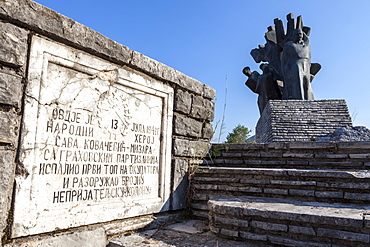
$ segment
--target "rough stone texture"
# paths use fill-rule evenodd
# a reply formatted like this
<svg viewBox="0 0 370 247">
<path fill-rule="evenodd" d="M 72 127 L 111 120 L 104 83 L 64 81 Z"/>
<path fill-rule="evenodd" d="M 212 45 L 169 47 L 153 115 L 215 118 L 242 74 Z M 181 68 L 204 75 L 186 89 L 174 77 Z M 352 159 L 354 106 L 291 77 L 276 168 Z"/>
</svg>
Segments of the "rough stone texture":
<svg viewBox="0 0 370 247">
<path fill-rule="evenodd" d="M 219 233 L 228 236 L 250 236 L 250 232 L 258 232 L 260 238 L 255 240 L 261 240 L 271 244 L 284 242 L 297 243 L 295 246 L 313 246 L 325 246 L 332 241 L 342 241 L 341 243 L 347 246 L 352 246 L 350 242 L 357 242 L 361 247 L 365 243 L 369 243 L 369 234 L 365 233 L 358 233 L 364 229 L 363 216 L 367 211 L 367 207 L 363 206 L 354 208 L 346 205 L 309 202 L 304 202 L 292 200 L 272 198 L 250 197 L 235 197 L 225 196 L 211 199 L 208 203 L 208 207 L 210 211 L 209 216 L 211 230 L 216 229 L 215 233 Z M 251 224 L 241 227 L 236 222 L 242 220 L 250 220 Z M 289 222 L 290 226 L 283 223 Z M 264 234 L 268 238 L 263 238 Z"/>
<path fill-rule="evenodd" d="M 189 114 L 191 109 L 192 101 L 192 95 L 187 92 L 180 89 L 178 90 L 176 90 L 175 95 L 174 106 L 174 110 L 185 114 Z"/>
<path fill-rule="evenodd" d="M 171 225 L 163 225 L 158 229 L 138 231 L 139 232 L 112 239 L 107 247 L 176 247 L 216 247 L 214 246 L 223 247 L 259 247 L 259 244 L 249 243 L 247 246 L 245 241 L 236 241 L 222 238 L 209 231 L 209 227 L 202 221 L 196 220 L 191 220 L 189 221 L 183 221 L 179 223 Z"/>
<path fill-rule="evenodd" d="M 11 197 L 13 185 L 15 166 L 13 161 L 14 157 L 14 152 L 12 151 L 0 150 L 0 234 L 6 226 L 6 221 L 8 217 L 8 211 L 10 207 Z M 1 238 L 0 240 L 0 246 L 1 244 Z"/>
<path fill-rule="evenodd" d="M 194 141 L 183 139 L 174 139 L 173 143 L 174 155 L 179 156 L 196 158 L 195 157 L 203 158 L 203 157 L 208 154 L 211 144 L 210 146 L 209 142 L 203 141 Z"/>
<path fill-rule="evenodd" d="M 7 64 L 18 67 L 24 65 L 25 63 L 27 52 L 27 38 L 28 32 L 13 25 L 8 23 L 0 22 L 0 38 L 1 42 L 0 51 L 0 61 Z"/>
<path fill-rule="evenodd" d="M 202 123 L 196 120 L 182 116 L 178 115 L 174 115 L 174 131 L 173 129 L 174 134 L 185 136 L 194 137 L 201 137 L 202 131 Z"/>
<path fill-rule="evenodd" d="M 16 114 L 12 112 L 0 112 L 0 142 L 4 143 L 13 144 L 15 143 L 15 139 L 17 135 L 16 131 L 18 127 L 17 118 Z"/>
<path fill-rule="evenodd" d="M 123 233 L 129 231 L 137 230 L 138 229 L 143 228 L 148 225 L 152 222 L 154 221 L 154 217 L 151 215 L 145 215 L 147 216 L 143 216 L 132 218 L 122 220 L 122 221 L 105 224 L 101 227 L 105 230 L 106 235 L 111 236 L 115 236 Z"/>
<path fill-rule="evenodd" d="M 187 199 L 186 201 L 189 184 L 188 175 L 189 168 L 189 164 L 188 160 L 182 159 L 174 159 L 173 162 L 173 181 L 172 202 L 172 210 L 177 210 L 185 208 L 187 204 Z"/>
<path fill-rule="evenodd" d="M 210 222 L 210 231 L 228 237 L 236 236 L 236 231 L 240 239 L 259 241 L 260 246 L 276 245 L 291 246 L 329 246 L 359 246 L 364 247 L 369 245 L 369 209 L 368 204 L 370 200 L 369 188 L 370 176 L 368 172 L 370 148 L 370 141 L 354 142 L 304 142 L 288 142 L 257 144 L 213 144 L 211 151 L 211 156 L 192 178 L 193 202 L 191 206 L 198 217 L 208 217 Z M 237 222 L 242 220 L 248 221 L 248 225 L 240 226 Z M 207 203 L 209 208 L 204 208 Z"/>
<path fill-rule="evenodd" d="M 329 229 L 322 228 L 318 228 L 317 230 L 317 234 L 318 236 L 329 237 L 333 238 L 346 240 L 360 242 L 369 243 L 369 234 L 366 234 L 356 233 L 344 231 Z"/>
<path fill-rule="evenodd" d="M 332 132 L 336 129 L 342 127 L 352 127 L 351 117 L 350 117 L 346 103 L 344 100 L 270 100 L 264 110 L 256 126 L 256 141 L 261 142 L 301 141 L 309 141 L 317 137 L 324 136 Z"/>
<path fill-rule="evenodd" d="M 32 240 L 24 243 L 14 243 L 5 245 L 5 247 L 52 247 L 56 246 L 61 247 L 82 247 L 80 246 L 89 247 L 106 247 L 107 244 L 105 232 L 103 228 L 96 228 L 98 229 L 87 231 L 76 232 L 66 234 Z"/>
<path fill-rule="evenodd" d="M 369 141 L 370 139 L 370 130 L 364 126 L 356 126 L 354 127 L 344 127 L 336 129 L 334 132 L 322 137 L 315 138 L 316 141 Z"/>
<path fill-rule="evenodd" d="M 192 105 L 190 113 L 191 116 L 197 119 L 206 120 L 210 122 L 213 121 L 214 117 L 214 103 L 209 100 L 199 96 L 193 96 Z"/>
<path fill-rule="evenodd" d="M 207 123 L 205 123 L 202 131 L 202 138 L 207 139 L 212 139 L 212 138 L 214 134 L 213 126 L 211 124 Z"/>
<path fill-rule="evenodd" d="M 214 99 L 216 96 L 216 90 L 207 85 L 204 85 L 203 94 L 204 97 L 210 99 Z"/>
<path fill-rule="evenodd" d="M 0 103 L 14 106 L 18 107 L 20 106 L 21 94 L 22 85 L 21 82 L 22 78 L 20 76 L 3 72 L 0 71 Z"/>
</svg>

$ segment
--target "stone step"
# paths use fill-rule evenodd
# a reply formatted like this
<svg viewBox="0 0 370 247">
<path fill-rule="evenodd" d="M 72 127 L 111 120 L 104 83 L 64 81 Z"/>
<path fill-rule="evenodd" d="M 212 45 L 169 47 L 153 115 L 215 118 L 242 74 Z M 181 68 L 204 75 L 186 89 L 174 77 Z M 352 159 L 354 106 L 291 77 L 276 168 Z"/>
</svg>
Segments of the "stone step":
<svg viewBox="0 0 370 247">
<path fill-rule="evenodd" d="M 348 168 L 353 169 L 370 169 L 370 153 L 362 154 L 322 154 L 300 153 L 224 153 L 223 155 L 207 160 L 202 165 L 233 167 L 276 167 L 320 169 L 344 169 Z"/>
<path fill-rule="evenodd" d="M 204 167 L 197 170 L 191 181 L 192 190 L 192 207 L 196 215 L 200 217 L 206 216 L 207 212 L 207 201 L 213 198 L 226 195 L 241 196 L 254 196 L 272 198 L 286 198 L 300 200 L 333 203 L 370 204 L 370 172 L 363 170 L 303 169 L 263 168 L 247 168 L 215 167 Z"/>
<path fill-rule="evenodd" d="M 250 197 L 246 196 L 234 197 L 224 197 L 212 198 L 208 203 L 210 227 L 211 231 L 217 234 L 263 245 L 296 246 L 321 246 L 329 247 L 340 246 L 369 246 L 370 240 L 370 207 L 357 205 L 345 204 L 335 204 L 312 202 L 305 202 L 294 200 L 275 198 Z"/>
<path fill-rule="evenodd" d="M 224 145 L 220 144 L 212 146 L 211 155 L 205 160 L 204 165 L 215 166 L 242 167 L 277 167 L 312 169 L 370 169 L 370 141 L 362 142 L 305 142 L 279 143 L 251 144 L 232 144 Z"/>
</svg>

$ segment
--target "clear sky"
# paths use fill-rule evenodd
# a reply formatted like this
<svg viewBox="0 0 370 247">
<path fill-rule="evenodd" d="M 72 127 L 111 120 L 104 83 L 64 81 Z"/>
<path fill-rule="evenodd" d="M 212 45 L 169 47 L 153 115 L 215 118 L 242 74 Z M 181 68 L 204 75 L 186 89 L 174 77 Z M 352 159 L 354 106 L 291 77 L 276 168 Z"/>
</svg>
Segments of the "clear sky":
<svg viewBox="0 0 370 247">
<path fill-rule="evenodd" d="M 304 25 L 311 27 L 310 41 L 312 52 L 312 62 L 319 62 L 323 66 L 312 83 L 315 99 L 345 99 L 355 126 L 370 126 L 370 0 L 312 0 L 308 1 L 288 0 L 267 0 L 263 1 L 251 0 L 130 0 L 35 0 L 40 3 L 101 33 L 106 36 L 130 48 L 178 70 L 216 89 L 217 93 L 215 123 L 225 118 L 225 130 L 221 142 L 236 125 L 243 124 L 254 131 L 259 115 L 257 104 L 257 96 L 244 85 L 247 78 L 241 72 L 245 65 L 259 71 L 258 66 L 249 54 L 251 49 L 265 44 L 264 35 L 268 26 L 273 25 L 274 18 L 281 18 L 286 26 L 286 15 L 292 11 L 296 17 L 302 14 Z M 226 96 L 226 113 L 222 113 Z"/>
</svg>

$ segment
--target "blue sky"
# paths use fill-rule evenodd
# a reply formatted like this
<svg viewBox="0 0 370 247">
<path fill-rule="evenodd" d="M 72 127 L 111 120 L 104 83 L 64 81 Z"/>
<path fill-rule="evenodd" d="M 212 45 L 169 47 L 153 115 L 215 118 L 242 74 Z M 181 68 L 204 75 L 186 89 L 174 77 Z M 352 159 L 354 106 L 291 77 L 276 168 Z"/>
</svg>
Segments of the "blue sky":
<svg viewBox="0 0 370 247">
<path fill-rule="evenodd" d="M 370 126 L 370 1 L 366 0 L 345 1 L 341 0 L 313 0 L 309 1 L 287 0 L 278 1 L 274 0 L 258 1 L 254 0 L 132 0 L 37 0 L 35 1 L 81 23 L 130 48 L 178 70 L 216 89 L 217 93 L 215 123 L 225 118 L 225 128 L 221 140 L 239 123 L 253 130 L 259 118 L 257 103 L 257 96 L 244 85 L 246 78 L 241 71 L 246 65 L 257 71 L 258 66 L 249 54 L 250 50 L 265 43 L 264 36 L 268 26 L 273 25 L 274 18 L 281 18 L 286 25 L 286 15 L 291 12 L 303 16 L 304 25 L 311 27 L 310 43 L 312 50 L 312 62 L 319 62 L 323 66 L 312 83 L 315 99 L 345 99 L 355 126 Z M 226 95 L 226 113 L 222 113 Z"/>
</svg>

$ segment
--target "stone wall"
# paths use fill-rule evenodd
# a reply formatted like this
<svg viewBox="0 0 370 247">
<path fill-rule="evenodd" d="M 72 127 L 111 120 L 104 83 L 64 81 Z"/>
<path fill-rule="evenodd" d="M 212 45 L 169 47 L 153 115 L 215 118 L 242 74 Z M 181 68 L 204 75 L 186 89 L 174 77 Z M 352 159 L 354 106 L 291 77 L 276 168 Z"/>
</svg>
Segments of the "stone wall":
<svg viewBox="0 0 370 247">
<path fill-rule="evenodd" d="M 256 141 L 262 143 L 266 142 L 289 141 L 305 141 L 334 132 L 335 129 L 343 127 L 352 127 L 352 123 L 345 100 L 315 100 L 311 101 L 307 100 L 270 100 L 266 106 L 256 126 Z"/>
<path fill-rule="evenodd" d="M 25 192 L 24 182 L 33 176 L 34 170 L 27 160 L 28 151 L 27 147 L 35 144 L 28 142 L 31 130 L 36 123 L 30 123 L 29 118 L 38 121 L 38 115 L 27 110 L 41 104 L 39 99 L 34 99 L 35 89 L 33 82 L 42 80 L 35 75 L 35 67 L 29 61 L 37 58 L 35 44 L 49 44 L 57 49 L 79 56 L 111 68 L 108 72 L 99 70 L 92 78 L 101 82 L 115 82 L 115 78 L 121 77 L 135 82 L 136 78 L 149 85 L 159 85 L 165 93 L 163 97 L 171 105 L 165 105 L 168 116 L 167 133 L 171 133 L 166 143 L 159 145 L 168 147 L 166 159 L 161 168 L 169 167 L 170 174 L 165 174 L 169 179 L 166 189 L 169 193 L 160 210 L 151 210 L 155 212 L 183 209 L 186 205 L 187 177 L 188 166 L 196 161 L 198 157 L 203 155 L 207 149 L 209 140 L 212 134 L 212 125 L 214 104 L 212 100 L 215 96 L 215 90 L 180 72 L 115 42 L 92 30 L 72 20 L 30 0 L 5 0 L 0 3 L 0 121 L 0 234 L 1 238 L 0 245 L 13 246 L 23 246 L 21 242 L 55 242 L 59 239 L 68 246 L 68 236 L 73 239 L 88 239 L 97 234 L 103 238 L 143 226 L 152 221 L 154 217 L 146 216 L 126 219 L 128 216 L 121 215 L 104 223 L 104 217 L 87 224 L 76 223 L 72 235 L 64 236 L 65 229 L 46 236 L 34 238 L 23 234 L 24 238 L 12 239 L 18 226 L 13 223 L 13 215 L 19 213 L 16 206 L 22 203 L 21 195 Z M 69 63 L 67 57 L 53 64 Z M 101 246 L 105 246 L 105 240 L 99 241 L 92 239 Z M 79 245 L 88 246 L 85 241 Z M 56 221 L 50 217 L 50 222 Z M 134 216 L 141 216 L 140 212 Z M 143 210 L 144 214 L 150 212 Z M 160 141 L 163 142 L 163 134 Z"/>
</svg>

